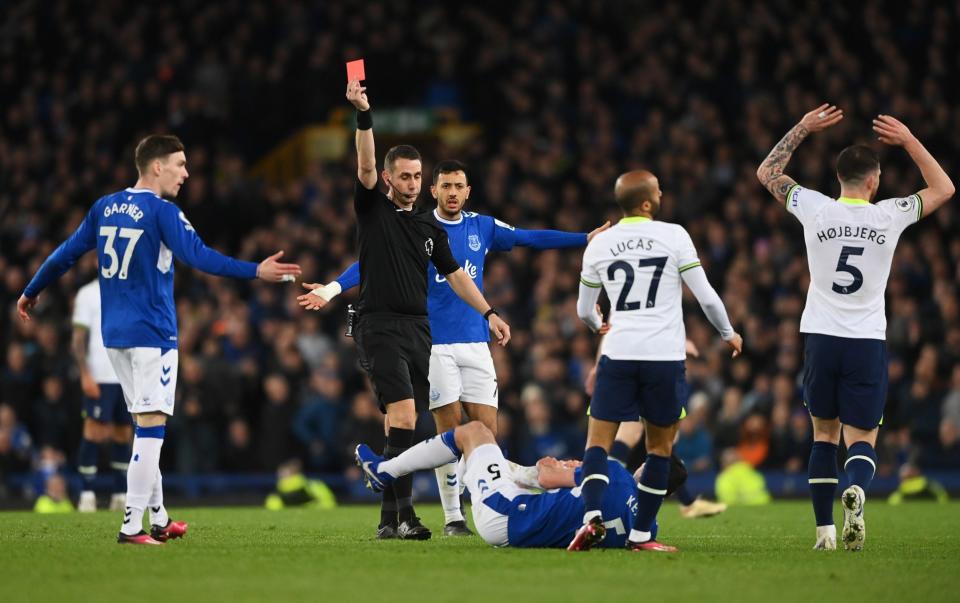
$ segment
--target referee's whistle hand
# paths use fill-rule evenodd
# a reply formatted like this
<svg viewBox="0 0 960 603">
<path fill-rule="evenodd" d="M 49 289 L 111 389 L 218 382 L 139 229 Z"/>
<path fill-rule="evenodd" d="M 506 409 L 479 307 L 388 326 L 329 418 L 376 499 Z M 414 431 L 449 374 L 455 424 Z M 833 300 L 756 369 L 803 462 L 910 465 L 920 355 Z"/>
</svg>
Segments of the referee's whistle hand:
<svg viewBox="0 0 960 603">
<path fill-rule="evenodd" d="M 293 280 L 301 275 L 301 269 L 299 265 L 295 264 L 280 263 L 278 260 L 282 257 L 284 252 L 282 250 L 265 259 L 258 265 L 256 277 L 267 282 L 280 282 Z"/>
<path fill-rule="evenodd" d="M 511 337 L 510 329 L 509 325 L 496 314 L 491 314 L 489 321 L 489 326 L 495 337 L 497 342 L 500 346 L 505 347 Z"/>
</svg>

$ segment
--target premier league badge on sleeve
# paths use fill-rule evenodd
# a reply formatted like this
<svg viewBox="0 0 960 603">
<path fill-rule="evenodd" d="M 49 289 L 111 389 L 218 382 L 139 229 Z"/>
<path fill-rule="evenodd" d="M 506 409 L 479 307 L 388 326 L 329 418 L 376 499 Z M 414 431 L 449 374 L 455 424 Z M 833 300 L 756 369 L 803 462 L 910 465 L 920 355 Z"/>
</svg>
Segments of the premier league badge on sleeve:
<svg viewBox="0 0 960 603">
<path fill-rule="evenodd" d="M 432 256 L 434 245 L 432 238 L 427 238 L 424 244 L 425 250 L 428 256 Z"/>
<path fill-rule="evenodd" d="M 468 238 L 468 245 L 471 250 L 476 252 L 480 250 L 481 246 L 481 242 L 477 234 L 470 234 Z"/>
<path fill-rule="evenodd" d="M 897 208 L 901 211 L 904 212 L 910 211 L 913 207 L 914 203 L 912 198 L 901 198 L 897 199 L 895 203 Z"/>
</svg>

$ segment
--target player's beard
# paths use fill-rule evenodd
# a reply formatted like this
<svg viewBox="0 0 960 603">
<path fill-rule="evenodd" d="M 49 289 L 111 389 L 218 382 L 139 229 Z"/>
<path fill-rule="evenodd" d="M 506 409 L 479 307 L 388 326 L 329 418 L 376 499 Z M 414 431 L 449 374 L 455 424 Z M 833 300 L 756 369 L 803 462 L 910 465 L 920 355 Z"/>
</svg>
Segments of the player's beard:
<svg viewBox="0 0 960 603">
<path fill-rule="evenodd" d="M 653 201 L 649 201 L 651 207 L 650 210 L 651 217 L 655 217 L 659 214 L 661 207 L 661 203 L 658 201 Z"/>
</svg>

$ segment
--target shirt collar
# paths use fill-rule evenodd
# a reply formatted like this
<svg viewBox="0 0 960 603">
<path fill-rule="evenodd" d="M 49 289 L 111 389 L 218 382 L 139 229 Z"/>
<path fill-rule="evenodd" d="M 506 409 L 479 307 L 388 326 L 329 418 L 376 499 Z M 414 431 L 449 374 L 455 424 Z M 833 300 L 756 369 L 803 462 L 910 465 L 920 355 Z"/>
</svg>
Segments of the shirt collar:
<svg viewBox="0 0 960 603">
<path fill-rule="evenodd" d="M 862 199 L 846 197 L 838 197 L 837 202 L 848 205 L 852 205 L 856 206 L 861 205 L 869 205 L 869 201 Z"/>
<path fill-rule="evenodd" d="M 461 211 L 459 219 L 454 221 L 445 219 L 440 216 L 438 211 L 434 208 L 433 213 L 436 220 L 441 223 L 451 225 L 456 225 L 462 223 L 463 219 L 463 215 Z"/>
<path fill-rule="evenodd" d="M 619 223 L 624 224 L 630 224 L 637 223 L 650 222 L 652 219 L 642 216 L 632 216 L 628 217 L 625 217 L 620 220 Z"/>
</svg>

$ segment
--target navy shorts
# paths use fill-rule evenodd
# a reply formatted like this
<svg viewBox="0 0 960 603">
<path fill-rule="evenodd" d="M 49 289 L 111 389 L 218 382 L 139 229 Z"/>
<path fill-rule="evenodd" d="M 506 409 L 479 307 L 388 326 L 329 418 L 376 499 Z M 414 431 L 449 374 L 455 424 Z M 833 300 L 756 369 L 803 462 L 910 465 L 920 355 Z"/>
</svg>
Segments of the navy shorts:
<svg viewBox="0 0 960 603">
<path fill-rule="evenodd" d="M 658 361 L 614 360 L 603 355 L 599 361 L 594 393 L 590 406 L 590 416 L 596 419 L 614 422 L 637 421 L 639 416 L 655 425 L 665 427 L 675 424 L 682 418 L 688 394 L 684 361 Z"/>
<path fill-rule="evenodd" d="M 841 423 L 865 430 L 872 430 L 880 425 L 887 396 L 888 378 L 888 366 L 885 340 L 859 339 L 838 337 L 820 334 L 804 334 L 803 394 L 805 403 L 813 417 L 824 419 L 840 419 Z"/>
<path fill-rule="evenodd" d="M 100 397 L 96 399 L 84 397 L 83 408 L 83 416 L 102 423 L 120 425 L 132 425 L 132 419 L 127 407 L 122 388 L 120 384 L 99 384 L 100 390 Z"/>
</svg>

